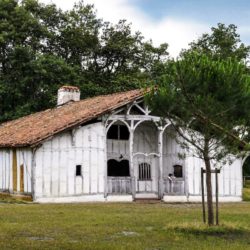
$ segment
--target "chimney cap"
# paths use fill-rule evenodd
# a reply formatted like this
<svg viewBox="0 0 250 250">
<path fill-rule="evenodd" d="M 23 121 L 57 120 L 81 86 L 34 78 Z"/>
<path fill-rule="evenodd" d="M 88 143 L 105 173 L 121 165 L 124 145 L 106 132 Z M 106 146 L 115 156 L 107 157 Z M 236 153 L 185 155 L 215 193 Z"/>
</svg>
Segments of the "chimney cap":
<svg viewBox="0 0 250 250">
<path fill-rule="evenodd" d="M 73 86 L 69 86 L 65 85 L 58 89 L 57 102 L 57 106 L 59 106 L 69 102 L 70 101 L 79 101 L 80 99 L 80 89 L 77 87 Z"/>
<path fill-rule="evenodd" d="M 59 88 L 59 92 L 60 90 L 76 92 L 80 92 L 80 89 L 77 87 L 75 86 L 65 85 Z"/>
</svg>

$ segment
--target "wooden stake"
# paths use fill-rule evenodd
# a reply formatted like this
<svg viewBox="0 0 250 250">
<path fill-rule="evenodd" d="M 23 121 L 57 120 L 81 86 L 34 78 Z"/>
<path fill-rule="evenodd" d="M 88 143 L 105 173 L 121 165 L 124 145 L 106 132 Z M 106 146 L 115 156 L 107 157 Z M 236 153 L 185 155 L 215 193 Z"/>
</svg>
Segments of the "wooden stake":
<svg viewBox="0 0 250 250">
<path fill-rule="evenodd" d="M 202 202 L 203 216 L 203 222 L 206 223 L 206 218 L 205 205 L 204 190 L 204 179 L 203 174 L 204 172 L 202 167 L 201 169 L 201 187 L 202 191 L 201 189 L 202 193 Z"/>
<path fill-rule="evenodd" d="M 219 171 L 216 167 L 215 171 L 216 185 L 216 225 L 219 225 L 219 220 L 218 205 L 218 173 Z"/>
</svg>

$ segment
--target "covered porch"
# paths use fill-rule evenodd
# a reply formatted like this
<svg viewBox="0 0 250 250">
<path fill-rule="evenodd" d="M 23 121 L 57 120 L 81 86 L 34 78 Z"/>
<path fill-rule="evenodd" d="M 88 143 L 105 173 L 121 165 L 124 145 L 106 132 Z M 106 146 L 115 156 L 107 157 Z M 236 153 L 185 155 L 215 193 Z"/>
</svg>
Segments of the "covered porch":
<svg viewBox="0 0 250 250">
<path fill-rule="evenodd" d="M 167 121 L 163 123 L 159 117 L 151 115 L 148 109 L 142 101 L 138 101 L 123 110 L 116 111 L 110 116 L 106 120 L 107 167 L 105 186 L 105 197 L 110 196 L 132 196 L 133 200 L 139 198 L 146 198 L 163 199 L 164 196 L 185 196 L 187 192 L 185 180 L 185 161 L 178 156 L 183 153 L 183 149 L 178 145 L 173 136 L 173 129 Z"/>
</svg>

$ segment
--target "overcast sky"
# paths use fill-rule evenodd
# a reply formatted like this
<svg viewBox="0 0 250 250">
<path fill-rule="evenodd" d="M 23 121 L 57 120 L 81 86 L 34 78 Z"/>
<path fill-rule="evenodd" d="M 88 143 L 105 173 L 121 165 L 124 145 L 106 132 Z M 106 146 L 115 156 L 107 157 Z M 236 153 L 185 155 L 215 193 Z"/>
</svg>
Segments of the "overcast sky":
<svg viewBox="0 0 250 250">
<path fill-rule="evenodd" d="M 190 42 L 198 38 L 202 33 L 210 31 L 210 27 L 215 26 L 220 22 L 227 24 L 233 23 L 238 26 L 238 32 L 240 33 L 242 41 L 248 45 L 250 44 L 250 0 L 85 0 L 86 3 L 94 4 L 98 17 L 102 18 L 106 21 L 115 23 L 120 19 L 125 19 L 132 23 L 133 30 L 137 30 L 141 31 L 147 40 L 151 38 L 155 45 L 166 42 L 169 44 L 169 51 L 171 56 L 176 56 L 182 48 L 186 48 Z M 45 3 L 54 3 L 64 10 L 71 9 L 76 0 L 40 0 Z"/>
</svg>

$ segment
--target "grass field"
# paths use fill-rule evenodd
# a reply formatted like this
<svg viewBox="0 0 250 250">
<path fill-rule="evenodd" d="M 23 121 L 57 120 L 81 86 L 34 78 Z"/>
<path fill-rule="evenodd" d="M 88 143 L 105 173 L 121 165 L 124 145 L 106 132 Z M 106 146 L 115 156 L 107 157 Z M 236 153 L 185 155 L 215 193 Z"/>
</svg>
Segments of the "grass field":
<svg viewBox="0 0 250 250">
<path fill-rule="evenodd" d="M 11 201 L 6 199 L 4 203 L 0 203 L 0 249 L 106 249 L 110 250 L 115 249 L 145 249 L 149 250 L 172 249 L 250 249 L 250 203 L 226 204 L 220 204 L 221 220 L 221 226 L 212 228 L 209 228 L 201 223 L 201 209 L 199 204 L 165 204 L 161 203 L 153 204 L 142 204 L 132 203 L 128 204 L 94 203 L 90 204 L 46 205 L 19 203 L 15 204 L 7 202 Z"/>
<path fill-rule="evenodd" d="M 246 201 L 250 201 L 250 180 L 247 180 L 245 183 L 244 187 L 243 188 L 243 200 Z"/>
</svg>

